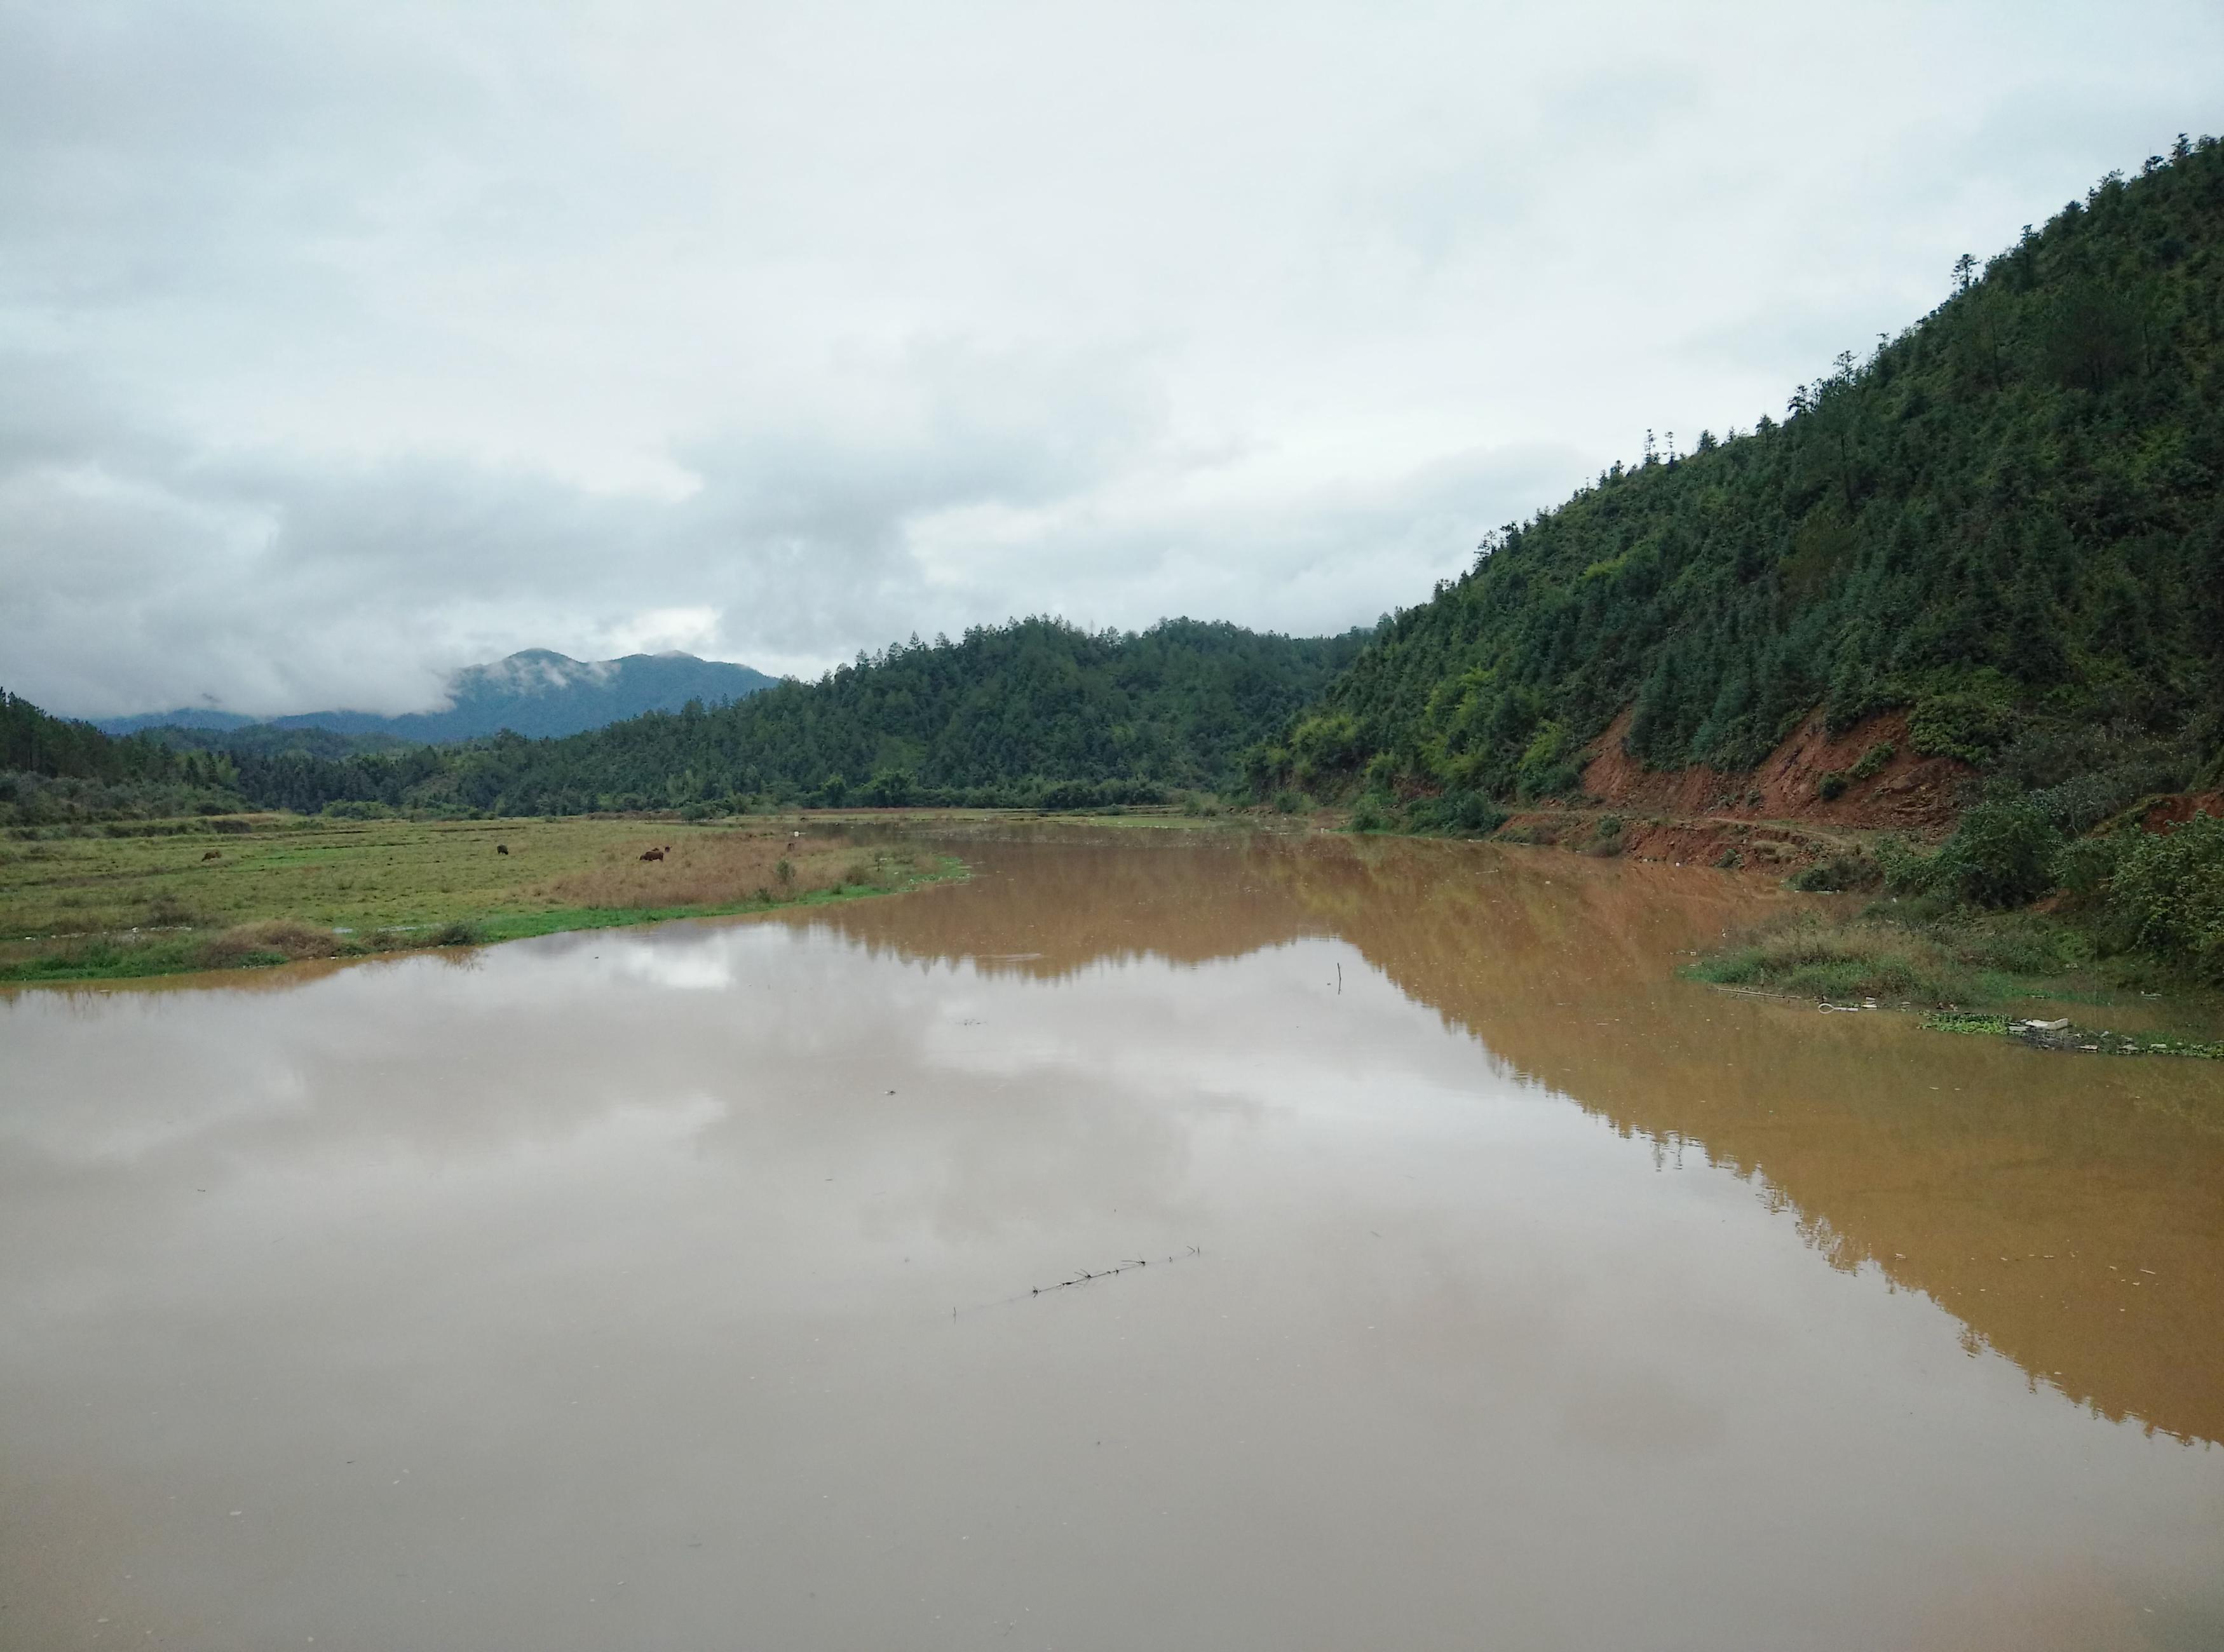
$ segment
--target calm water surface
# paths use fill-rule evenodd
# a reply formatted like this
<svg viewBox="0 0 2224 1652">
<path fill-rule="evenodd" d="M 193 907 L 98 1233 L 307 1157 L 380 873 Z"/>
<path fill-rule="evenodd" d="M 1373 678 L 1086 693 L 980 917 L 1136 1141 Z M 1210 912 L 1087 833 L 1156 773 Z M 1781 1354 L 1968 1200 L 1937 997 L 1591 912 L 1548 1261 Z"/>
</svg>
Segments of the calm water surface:
<svg viewBox="0 0 2224 1652">
<path fill-rule="evenodd" d="M 0 1002 L 0 1646 L 391 1649 L 2218 1648 L 2224 1637 L 2224 1082 L 2206 1063 L 2083 1060 L 1715 993 L 1672 978 L 1676 959 L 1774 899 L 1711 873 L 1474 846 L 1159 835 L 964 844 L 974 881 L 780 921 L 687 924 L 138 993 L 28 993 Z"/>
</svg>

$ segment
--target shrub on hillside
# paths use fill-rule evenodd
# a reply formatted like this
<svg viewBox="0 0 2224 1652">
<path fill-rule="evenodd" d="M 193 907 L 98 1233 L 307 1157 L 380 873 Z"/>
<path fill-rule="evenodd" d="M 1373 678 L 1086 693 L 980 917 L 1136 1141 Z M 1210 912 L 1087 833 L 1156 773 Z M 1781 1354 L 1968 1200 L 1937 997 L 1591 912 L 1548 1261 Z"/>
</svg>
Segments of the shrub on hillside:
<svg viewBox="0 0 2224 1652">
<path fill-rule="evenodd" d="M 2032 802 L 2019 800 L 1980 804 L 1965 812 L 1954 834 L 1930 863 L 1930 880 L 1935 888 L 1976 905 L 2000 908 L 2025 905 L 2052 888 L 2055 859 L 2061 848 L 2061 836 L 2043 809 Z"/>
<path fill-rule="evenodd" d="M 2015 734 L 2016 716 L 2013 701 L 1989 682 L 1982 690 L 1939 692 L 1918 701 L 1911 711 L 1909 722 L 1911 745 L 1918 754 L 1951 757 L 1981 766 Z"/>
<path fill-rule="evenodd" d="M 1292 772 L 1299 784 L 1309 786 L 1322 779 L 1349 768 L 1361 747 L 1362 739 L 1358 721 L 1348 713 L 1329 713 L 1305 718 L 1292 730 L 1289 744 Z"/>
<path fill-rule="evenodd" d="M 1835 892 L 1874 888 L 1882 880 L 1882 869 L 1876 861 L 1855 850 L 1836 854 L 1797 872 L 1788 880 L 1791 888 L 1808 892 Z"/>
<path fill-rule="evenodd" d="M 1580 788 L 1581 772 L 1574 760 L 1577 746 L 1569 729 L 1559 722 L 1548 720 L 1539 726 L 1525 749 L 1516 770 L 1516 791 L 1525 800 L 1572 794 Z"/>
<path fill-rule="evenodd" d="M 1507 813 L 1479 791 L 1469 791 L 1458 796 L 1452 808 L 1452 823 L 1455 829 L 1467 835 L 1487 835 L 1497 830 L 1507 818 Z"/>
<path fill-rule="evenodd" d="M 2097 836 L 2076 838 L 2064 843 L 2056 856 L 2053 873 L 2055 884 L 2074 894 L 2086 897 L 2100 891 L 2114 873 L 2126 842 L 2121 833 Z"/>
<path fill-rule="evenodd" d="M 2108 904 L 2127 925 L 2134 926 L 2139 943 L 2188 965 L 2211 979 L 2224 980 L 2224 819 L 2202 814 L 2167 835 L 2139 834 L 2125 844 L 2108 886 Z"/>
<path fill-rule="evenodd" d="M 1897 753 L 1896 745 L 1889 740 L 1872 744 L 1848 772 L 1853 780 L 1866 780 L 1882 772 Z"/>
<path fill-rule="evenodd" d="M 2127 719 L 2107 722 L 2043 724 L 2026 729 L 1999 753 L 1990 770 L 2004 796 L 2028 792 L 2067 836 L 2085 833 L 2151 794 L 2183 790 L 2196 768 L 2202 740 L 2196 731 L 2163 737 Z"/>
</svg>

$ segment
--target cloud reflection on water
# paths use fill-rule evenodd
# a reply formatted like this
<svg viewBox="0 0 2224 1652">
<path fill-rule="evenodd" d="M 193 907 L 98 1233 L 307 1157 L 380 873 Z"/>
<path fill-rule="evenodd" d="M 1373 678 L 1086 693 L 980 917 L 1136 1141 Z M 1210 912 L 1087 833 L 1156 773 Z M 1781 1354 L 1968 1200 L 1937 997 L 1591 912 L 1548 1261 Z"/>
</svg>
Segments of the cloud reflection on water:
<svg viewBox="0 0 2224 1652">
<path fill-rule="evenodd" d="M 562 1599 L 617 1555 L 667 1639 L 747 1617 L 782 1644 L 970 1644 L 1022 1592 L 1074 1643 L 1205 1624 L 1222 1644 L 1357 1643 L 1371 1615 L 1407 1644 L 1454 1643 L 1484 1624 L 1515 1640 L 1625 1643 L 1661 1630 L 1719 1645 L 1800 1622 L 1815 1646 L 1918 1643 L 1981 1592 L 2032 1587 L 2074 1554 L 2094 1570 L 2079 1605 L 2139 1583 L 2196 1616 L 2218 1487 L 2213 1462 L 2025 1390 L 2038 1375 L 2106 1414 L 2212 1440 L 2215 1140 L 2197 1112 L 2126 1103 L 2129 1062 L 2098 1071 L 1861 1018 L 1739 1004 L 1672 980 L 1663 962 L 1763 897 L 1715 876 L 1444 846 L 1211 840 L 1191 845 L 975 843 L 975 882 L 767 921 L 574 935 L 488 949 L 462 973 L 428 957 L 302 976 L 300 989 L 16 996 L 0 1012 L 10 1053 L 0 1142 L 0 1439 L 11 1504 L 91 1556 L 167 1556 L 167 1590 L 257 1645 L 344 1611 L 395 1630 L 386 1573 L 351 1556 L 485 1592 L 540 1645 L 609 1644 Z M 167 1498 L 291 1510 L 251 1610 L 220 1534 L 152 1518 Z M 2054 1272 L 2050 1318 L 2002 1257 L 2024 1242 L 2171 1257 L 2154 1288 Z M 336 1465 L 351 1455 L 414 1468 L 426 1509 L 351 1501 Z M 1027 1287 L 1193 1243 L 1200 1258 L 1046 1301 Z M 98 1592 L 58 1573 L 36 1604 L 63 1622 Z M 486 1644 L 483 1623 L 443 1616 L 414 1644 Z M 2161 1062 L 2137 1073 L 2146 1096 L 2183 1080 Z M 721 1570 L 675 1570 L 715 1540 Z"/>
</svg>

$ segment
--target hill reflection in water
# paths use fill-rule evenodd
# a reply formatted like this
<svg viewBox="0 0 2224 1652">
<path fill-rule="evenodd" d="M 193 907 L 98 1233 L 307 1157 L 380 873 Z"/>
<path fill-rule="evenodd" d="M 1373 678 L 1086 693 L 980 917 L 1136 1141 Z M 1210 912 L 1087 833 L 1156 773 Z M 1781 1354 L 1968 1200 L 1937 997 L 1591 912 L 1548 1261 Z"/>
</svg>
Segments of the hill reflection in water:
<svg viewBox="0 0 2224 1652">
<path fill-rule="evenodd" d="M 1821 1014 L 1810 1006 L 1739 998 L 1676 978 L 1675 963 L 1779 899 L 1771 892 L 1699 868 L 1590 861 L 1555 852 L 1391 840 L 1121 834 L 1086 842 L 995 842 L 960 845 L 980 868 L 971 886 L 790 919 L 910 960 L 957 962 L 1049 980 L 1145 956 L 1190 966 L 1317 936 L 1343 939 L 1407 994 L 1481 1043 L 1506 1071 L 1549 1088 L 1663 1155 L 1697 1155 L 1751 1179 L 1834 1268 L 1873 1264 L 1898 1287 L 1925 1293 L 1960 1318 L 1969 1349 L 1991 1348 L 2095 1412 L 2192 1440 L 2224 1441 L 2224 1089 L 2215 1066 L 2186 1061 L 2082 1060 L 1924 1031 L 1905 1017 Z"/>
<path fill-rule="evenodd" d="M 2220 1154 L 2213 1067 L 2073 1059 L 1713 992 L 1676 978 L 1677 957 L 1786 897 L 1715 873 L 1478 846 L 1292 836 L 1060 832 L 1049 842 L 967 838 L 971 881 L 799 913 L 554 936 L 485 950 L 0 999 L 0 1643 L 598 1649 L 614 1645 L 973 1648 L 1007 1638 L 1079 1649 L 1659 1645 L 2057 1649 L 2218 1643 Z M 1073 1290 L 1032 1289 L 1136 1258 L 1149 1264 Z"/>
</svg>

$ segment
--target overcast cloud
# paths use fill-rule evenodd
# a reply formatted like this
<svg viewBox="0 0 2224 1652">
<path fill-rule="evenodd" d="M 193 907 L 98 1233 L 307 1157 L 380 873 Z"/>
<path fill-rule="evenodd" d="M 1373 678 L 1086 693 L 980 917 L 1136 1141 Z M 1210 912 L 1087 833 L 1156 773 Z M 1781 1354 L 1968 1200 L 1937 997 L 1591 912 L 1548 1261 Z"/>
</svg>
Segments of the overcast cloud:
<svg viewBox="0 0 2224 1652">
<path fill-rule="evenodd" d="M 1484 528 L 1543 507 L 1656 431 L 1747 428 L 1798 381 L 1936 304 L 1956 254 L 1993 251 L 2099 177 L 2224 119 L 2224 8 L 2200 3 L 1867 5 L 856 5 L 0 3 L 0 683 L 57 710 L 94 716 L 211 700 L 248 712 L 428 705 L 447 669 L 536 645 L 589 657 L 668 646 L 803 674 L 894 639 L 1040 611 L 1129 627 L 1178 612 L 1307 634 L 1367 622 L 1464 565 Z"/>
</svg>

